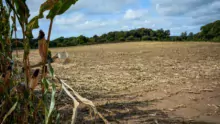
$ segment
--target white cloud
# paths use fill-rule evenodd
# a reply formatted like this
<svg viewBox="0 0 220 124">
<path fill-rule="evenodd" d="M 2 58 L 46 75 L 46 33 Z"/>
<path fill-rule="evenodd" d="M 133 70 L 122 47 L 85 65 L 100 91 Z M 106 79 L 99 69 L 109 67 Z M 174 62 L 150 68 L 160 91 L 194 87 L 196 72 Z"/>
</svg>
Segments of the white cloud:
<svg viewBox="0 0 220 124">
<path fill-rule="evenodd" d="M 104 22 L 100 23 L 100 26 L 103 26 L 108 25 Z"/>
<path fill-rule="evenodd" d="M 198 9 L 198 8 L 206 6 L 206 7 L 210 5 L 209 4 L 213 3 L 214 2 L 219 0 L 174 0 L 176 1 L 172 0 L 151 0 L 156 6 L 157 11 L 161 13 L 161 14 L 168 15 L 174 15 L 185 14 L 193 11 Z M 206 9 L 205 7 L 204 9 Z"/>
<path fill-rule="evenodd" d="M 147 20 L 146 20 L 143 22 L 148 24 L 152 22 L 148 20 Z"/>
<path fill-rule="evenodd" d="M 148 12 L 149 11 L 145 9 L 137 10 L 128 9 L 125 13 L 124 18 L 127 19 L 138 19 L 144 16 L 146 16 L 146 15 Z"/>
<path fill-rule="evenodd" d="M 218 0 L 174 0 L 151 0 L 155 7 L 158 13 L 164 16 L 172 16 L 181 17 L 185 16 L 187 17 L 191 17 L 195 18 L 194 20 L 194 24 L 198 22 L 198 24 L 204 24 L 209 23 L 216 20 L 216 19 L 220 18 L 219 14 L 220 12 L 220 1 Z M 203 21 L 197 21 L 200 20 L 203 19 Z M 203 18 L 205 17 L 206 19 Z"/>
<path fill-rule="evenodd" d="M 159 14 L 160 16 L 165 17 L 174 17 L 169 21 L 172 22 L 171 30 L 171 34 L 178 34 L 183 31 L 189 31 L 187 32 L 193 31 L 191 32 L 197 33 L 200 29 L 201 26 L 210 23 L 220 19 L 220 1 L 218 0 L 170 0 L 151 0 L 156 10 Z M 186 25 L 187 27 L 182 26 L 182 25 Z"/>
<path fill-rule="evenodd" d="M 125 25 L 126 26 L 122 26 L 122 28 L 120 29 L 125 30 L 129 29 L 129 26 Z"/>
<path fill-rule="evenodd" d="M 85 15 L 81 13 L 73 13 L 73 14 L 65 16 L 59 16 L 55 18 L 55 24 L 66 25 L 78 23 L 84 20 L 85 20 Z"/>
<path fill-rule="evenodd" d="M 94 32 L 92 30 L 100 29 L 101 28 L 107 25 L 106 24 L 104 21 L 96 20 L 86 20 L 86 21 L 76 24 L 74 24 L 66 26 L 66 29 L 69 30 L 74 29 L 74 30 L 83 32 L 84 31 Z M 71 26 L 71 29 L 70 28 Z"/>
<path fill-rule="evenodd" d="M 152 27 L 155 27 L 157 25 L 153 24 Z"/>
<path fill-rule="evenodd" d="M 71 12 L 73 10 L 81 10 L 83 9 L 85 13 L 91 13 L 95 14 L 104 13 L 114 13 L 121 12 L 123 9 L 124 8 L 128 6 L 129 5 L 133 5 L 134 7 L 137 3 L 137 1 L 135 0 L 93 0 L 92 2 L 88 2 L 88 0 L 79 0 L 72 8 L 72 9 L 68 11 Z"/>
</svg>

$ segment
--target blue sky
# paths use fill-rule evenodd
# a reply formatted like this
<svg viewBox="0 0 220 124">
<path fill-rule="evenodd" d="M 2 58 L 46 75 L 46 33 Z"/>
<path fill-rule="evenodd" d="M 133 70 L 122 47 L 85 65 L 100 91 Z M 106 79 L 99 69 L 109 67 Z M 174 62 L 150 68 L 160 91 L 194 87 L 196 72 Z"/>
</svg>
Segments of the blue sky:
<svg viewBox="0 0 220 124">
<path fill-rule="evenodd" d="M 220 0 L 78 0 L 78 2 L 74 5 L 64 14 L 55 18 L 51 37 L 52 39 L 63 36 L 68 37 L 83 35 L 90 37 L 96 34 L 99 35 L 106 33 L 110 31 L 127 30 L 143 27 L 147 28 L 158 29 L 162 28 L 164 29 L 168 29 L 171 31 L 171 35 L 178 35 L 184 31 L 197 33 L 202 25 L 212 22 L 220 18 Z M 37 15 L 40 4 L 44 2 L 44 0 L 27 0 L 31 11 L 31 18 Z M 35 38 L 37 37 L 39 29 L 43 29 L 46 33 L 48 30 L 49 20 L 45 19 L 40 19 L 40 28 L 33 32 Z M 44 13 L 45 17 L 48 12 L 47 12 Z M 21 32 L 20 28 L 17 29 Z"/>
</svg>

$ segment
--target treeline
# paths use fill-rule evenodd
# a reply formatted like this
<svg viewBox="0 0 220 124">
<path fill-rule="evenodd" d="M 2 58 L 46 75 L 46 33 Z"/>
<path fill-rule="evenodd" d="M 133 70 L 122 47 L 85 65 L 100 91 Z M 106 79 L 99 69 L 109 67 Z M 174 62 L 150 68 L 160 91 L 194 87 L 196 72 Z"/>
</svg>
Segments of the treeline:
<svg viewBox="0 0 220 124">
<path fill-rule="evenodd" d="M 220 20 L 218 20 L 216 21 L 203 26 L 200 28 L 200 32 L 199 32 L 195 34 L 194 35 L 191 31 L 188 35 L 187 32 L 182 32 L 180 36 L 176 37 L 174 36 L 172 37 L 171 35 L 171 40 L 178 41 L 207 41 L 220 42 Z"/>
<path fill-rule="evenodd" d="M 92 44 L 107 43 L 121 42 L 130 41 L 143 41 L 152 40 L 156 41 L 167 40 L 167 42 L 170 38 L 170 31 L 168 30 L 164 30 L 162 29 L 154 31 L 155 30 L 145 28 L 141 28 L 139 29 L 127 31 L 116 31 L 107 33 L 100 36 L 94 35 L 94 36 L 89 38 L 84 36 L 74 37 L 67 38 L 61 37 L 54 40 L 50 42 L 50 46 L 53 47 L 57 47 L 72 46 L 88 44 Z"/>
<path fill-rule="evenodd" d="M 87 45 L 91 44 L 110 43 L 120 42 L 137 41 L 213 41 L 220 42 L 220 20 L 219 20 L 212 23 L 205 25 L 201 27 L 201 31 L 195 34 L 192 33 L 182 32 L 180 36 L 170 36 L 170 30 L 158 29 L 160 30 L 154 30 L 147 28 L 141 28 L 133 30 L 127 31 L 116 31 L 107 33 L 100 36 L 95 35 L 92 37 L 86 37 L 82 35 L 77 37 L 71 37 L 67 38 L 61 37 L 56 39 L 52 41 L 50 41 L 50 47 L 64 47 L 68 46 Z M 36 48 L 38 47 L 37 43 L 38 43 L 36 39 L 35 39 L 31 41 L 31 48 Z M 22 43 L 17 46 L 22 47 Z"/>
</svg>

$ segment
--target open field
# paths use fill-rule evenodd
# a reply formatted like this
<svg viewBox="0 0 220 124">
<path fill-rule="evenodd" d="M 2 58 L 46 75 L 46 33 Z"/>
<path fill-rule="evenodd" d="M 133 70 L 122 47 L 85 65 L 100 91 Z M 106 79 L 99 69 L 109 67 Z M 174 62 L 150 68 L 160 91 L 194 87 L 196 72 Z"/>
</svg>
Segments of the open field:
<svg viewBox="0 0 220 124">
<path fill-rule="evenodd" d="M 52 49 L 52 54 L 66 50 L 70 55 L 71 62 L 68 64 L 64 64 L 60 61 L 53 63 L 55 73 L 64 79 L 83 96 L 93 101 L 101 113 L 112 123 L 150 123 L 154 124 L 173 123 L 180 123 L 183 121 L 190 122 L 190 120 L 197 121 L 220 123 L 220 44 L 204 42 L 199 43 L 193 42 L 136 42 L 132 43 L 125 43 L 109 44 L 74 47 Z M 62 118 L 67 120 L 71 118 L 72 106 L 72 101 L 65 97 L 62 104 L 66 106 L 59 109 L 66 114 Z M 90 118 L 88 114 L 88 110 L 82 106 L 79 111 L 77 120 L 81 123 L 87 123 Z M 38 51 L 32 51 L 31 61 L 39 61 Z M 100 123 L 99 120 L 95 120 Z"/>
</svg>

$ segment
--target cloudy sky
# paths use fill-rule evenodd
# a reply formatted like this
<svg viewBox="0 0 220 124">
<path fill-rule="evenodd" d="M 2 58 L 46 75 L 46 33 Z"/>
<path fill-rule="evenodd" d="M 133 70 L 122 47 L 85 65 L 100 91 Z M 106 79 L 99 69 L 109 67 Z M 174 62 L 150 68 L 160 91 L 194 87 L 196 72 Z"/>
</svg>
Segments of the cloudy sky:
<svg viewBox="0 0 220 124">
<path fill-rule="evenodd" d="M 220 19 L 220 0 L 78 0 L 78 2 L 73 6 L 64 14 L 55 18 L 54 24 L 52 32 L 52 39 L 62 36 L 69 37 L 83 35 L 90 37 L 96 34 L 99 35 L 106 33 L 110 31 L 127 30 L 143 27 L 147 28 L 158 29 L 162 28 L 164 29 L 168 29 L 171 31 L 171 35 L 178 35 L 184 31 L 197 33 L 200 29 L 200 26 L 214 21 Z M 38 9 L 40 5 L 45 0 L 27 0 L 29 6 L 31 10 L 32 17 L 38 13 Z M 49 20 L 41 19 L 40 22 L 40 29 L 43 29 L 46 33 L 48 30 Z M 37 37 L 39 29 L 33 31 L 35 37 Z M 46 15 L 48 12 L 43 13 Z"/>
</svg>

